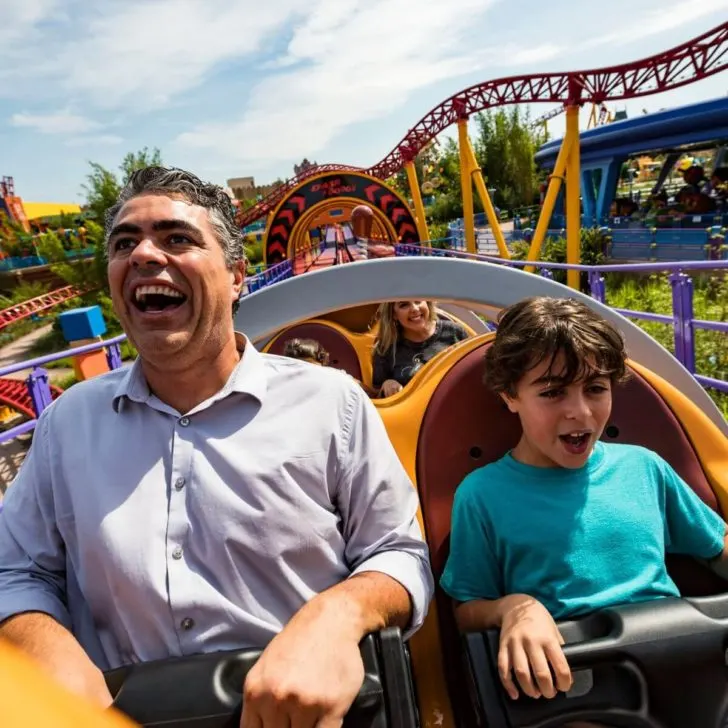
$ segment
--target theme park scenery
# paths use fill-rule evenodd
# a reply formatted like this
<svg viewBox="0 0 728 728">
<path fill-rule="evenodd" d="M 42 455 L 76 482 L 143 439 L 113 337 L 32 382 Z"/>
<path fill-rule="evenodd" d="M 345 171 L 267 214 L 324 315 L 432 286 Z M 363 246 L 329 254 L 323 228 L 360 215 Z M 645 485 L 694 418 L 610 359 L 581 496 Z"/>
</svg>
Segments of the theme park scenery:
<svg viewBox="0 0 728 728">
<path fill-rule="evenodd" d="M 350 377 L 333 377 L 371 405 L 419 498 L 418 515 L 437 587 L 421 628 L 406 638 L 395 627 L 371 634 L 359 643 L 366 678 L 343 723 L 369 728 L 528 728 L 575 725 L 714 728 L 725 723 L 728 619 L 723 518 L 728 511 L 728 200 L 728 99 L 722 98 L 629 119 L 615 105 L 690 84 L 728 69 L 728 21 L 671 50 L 621 66 L 563 73 L 540 73 L 485 82 L 454 94 L 423 117 L 382 160 L 365 169 L 342 164 L 301 164 L 296 175 L 255 200 L 235 199 L 233 216 L 248 241 L 248 273 L 233 323 L 260 353 L 304 359 L 307 366 L 339 368 Z M 8 303 L 0 313 L 0 335 L 15 346 L 29 335 L 56 348 L 0 366 L 0 399 L 7 413 L 0 444 L 31 438 L 41 413 L 95 387 L 90 381 L 64 396 L 66 388 L 128 365 L 135 356 L 115 317 L 108 295 L 98 211 L 53 209 L 65 221 L 36 218 L 5 177 L 3 192 L 5 268 L 0 270 L 0 288 Z M 500 647 L 507 625 L 496 616 L 469 629 L 460 602 L 495 603 L 512 591 L 509 585 L 453 601 L 446 573 L 461 548 L 457 529 L 470 517 L 481 541 L 487 529 L 463 503 L 473 484 L 490 487 L 501 464 L 513 489 L 523 480 L 531 489 L 517 501 L 502 488 L 486 503 L 506 519 L 525 514 L 538 496 L 541 532 L 515 521 L 512 539 L 496 543 L 530 561 L 519 582 L 537 590 L 552 640 L 574 680 L 551 700 L 514 695 L 499 673 Z M 245 702 L 242 685 L 262 654 L 258 648 L 183 655 L 146 662 L 131 659 L 103 676 L 118 713 L 144 726 L 238 725 Z M 630 544 L 653 543 L 664 588 L 655 596 L 657 576 L 636 597 L 573 608 L 546 605 L 553 579 L 533 580 L 534 570 L 573 547 L 574 504 L 533 491 L 533 483 L 544 478 L 595 510 L 580 556 L 608 548 L 589 537 L 594 528 L 621 527 L 608 546 L 612 565 Z M 557 377 L 548 367 L 532 382 L 513 376 L 505 352 L 518 327 L 503 311 L 524 302 L 539 326 L 527 330 L 529 346 L 578 315 L 617 359 L 600 427 L 577 426 L 564 399 L 573 387 L 582 411 L 601 379 Z M 658 529 L 642 527 L 635 467 L 610 481 L 601 462 L 615 452 L 660 473 Z M 534 121 L 502 106 L 548 103 L 547 113 Z M 545 139 L 544 124 L 563 112 L 566 132 L 560 140 Z M 484 386 L 485 360 L 500 361 L 504 382 Z M 185 474 L 165 485 L 171 498 L 191 498 Z M 570 429 L 529 427 L 529 406 L 542 422 L 568 420 Z M 574 344 L 576 370 L 598 366 Z M 534 463 L 515 456 L 535 436 Z M 58 361 L 67 364 L 63 388 L 52 376 Z M 56 694 L 49 696 L 61 717 L 71 710 Z M 174 420 L 194 430 L 196 410 Z M 584 575 L 600 585 L 607 565 Z M 75 726 L 95 725 L 99 714 L 77 718 Z M 691 543 L 710 526 L 710 546 Z M 43 288 L 13 300 L 13 294 L 32 284 Z M 453 126 L 458 141 L 437 138 Z M 192 630 L 195 621 L 185 616 L 179 629 Z M 584 110 L 591 112 L 586 130 L 579 126 Z M 182 547 L 169 558 L 184 564 Z"/>
</svg>

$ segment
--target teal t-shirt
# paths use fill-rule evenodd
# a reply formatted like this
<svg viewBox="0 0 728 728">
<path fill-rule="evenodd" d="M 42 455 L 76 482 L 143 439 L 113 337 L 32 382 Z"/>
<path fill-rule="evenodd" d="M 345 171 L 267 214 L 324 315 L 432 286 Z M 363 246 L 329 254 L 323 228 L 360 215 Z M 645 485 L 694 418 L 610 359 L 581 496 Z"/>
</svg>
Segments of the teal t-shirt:
<svg viewBox="0 0 728 728">
<path fill-rule="evenodd" d="M 514 593 L 527 593 L 542 602 L 556 620 L 575 617 L 610 606 L 680 595 L 665 567 L 665 553 L 679 553 L 710 560 L 723 550 L 725 524 L 657 454 L 641 447 L 598 442 L 586 464 L 580 469 L 540 468 L 519 463 L 510 454 L 469 474 L 457 489 L 453 506 L 450 553 L 441 581 L 442 588 L 455 600 L 496 599 Z"/>
</svg>

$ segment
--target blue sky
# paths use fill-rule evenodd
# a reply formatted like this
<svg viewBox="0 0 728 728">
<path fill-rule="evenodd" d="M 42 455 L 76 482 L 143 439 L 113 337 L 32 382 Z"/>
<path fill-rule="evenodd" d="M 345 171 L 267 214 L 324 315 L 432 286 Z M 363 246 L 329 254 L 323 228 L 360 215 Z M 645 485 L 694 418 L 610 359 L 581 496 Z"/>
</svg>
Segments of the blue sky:
<svg viewBox="0 0 728 728">
<path fill-rule="evenodd" d="M 368 166 L 380 160 L 429 109 L 462 88 L 493 78 L 523 73 L 593 68 L 636 59 L 672 47 L 722 22 L 728 14 L 728 0 L 551 0 L 243 0 L 0 0 L 0 174 L 14 176 L 18 193 L 28 201 L 80 201 L 89 159 L 116 168 L 125 152 L 158 145 L 166 163 L 192 170 L 204 178 L 223 184 L 228 177 L 254 175 L 259 184 L 292 175 L 292 165 L 303 158 Z M 728 72 L 679 90 L 618 105 L 632 115 L 728 94 Z M 563 133 L 563 117 L 551 123 L 552 134 Z M 538 105 L 535 116 L 549 109 Z"/>
</svg>

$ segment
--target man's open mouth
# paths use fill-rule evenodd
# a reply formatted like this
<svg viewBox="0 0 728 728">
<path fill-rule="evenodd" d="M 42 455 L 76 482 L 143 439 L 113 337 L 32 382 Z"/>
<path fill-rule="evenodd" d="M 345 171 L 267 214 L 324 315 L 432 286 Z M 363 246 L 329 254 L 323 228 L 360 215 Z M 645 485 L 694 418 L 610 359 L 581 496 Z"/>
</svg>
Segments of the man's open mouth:
<svg viewBox="0 0 728 728">
<path fill-rule="evenodd" d="M 161 285 L 144 285 L 136 288 L 133 294 L 133 303 L 141 312 L 158 312 L 175 309 L 182 305 L 188 299 L 185 295 L 179 291 L 170 287 Z"/>
</svg>

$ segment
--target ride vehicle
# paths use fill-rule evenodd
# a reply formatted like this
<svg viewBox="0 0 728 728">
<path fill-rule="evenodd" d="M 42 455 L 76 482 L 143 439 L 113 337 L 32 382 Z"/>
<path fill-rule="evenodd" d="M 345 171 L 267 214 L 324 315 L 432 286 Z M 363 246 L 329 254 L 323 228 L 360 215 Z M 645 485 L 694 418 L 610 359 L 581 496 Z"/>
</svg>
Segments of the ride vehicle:
<svg viewBox="0 0 728 728">
<path fill-rule="evenodd" d="M 670 353 L 628 320 L 597 301 L 543 277 L 480 261 L 425 258 L 394 258 L 333 267 L 287 280 L 243 298 L 235 323 L 259 349 L 275 351 L 290 337 L 317 338 L 331 354 L 331 361 L 366 383 L 369 333 L 365 326 L 377 304 L 384 300 L 431 299 L 468 326 L 474 335 L 437 355 L 417 372 L 408 386 L 390 398 L 374 400 L 393 443 L 421 498 L 421 520 L 437 578 L 447 557 L 451 507 L 455 488 L 468 472 L 502 456 L 520 438 L 520 423 L 482 384 L 483 355 L 493 338 L 492 324 L 502 308 L 530 295 L 575 296 L 618 325 L 625 337 L 632 377 L 614 393 L 613 411 L 603 436 L 605 441 L 639 444 L 659 452 L 711 508 L 728 514 L 728 426 L 705 391 Z M 509 699 L 500 685 L 495 664 L 498 636 L 495 631 L 461 637 L 456 630 L 449 598 L 439 589 L 423 628 L 404 646 L 396 629 L 368 637 L 361 645 L 368 678 L 344 725 L 359 728 L 471 728 L 547 728 L 575 720 L 593 720 L 608 725 L 653 728 L 712 728 L 724 725 L 728 715 L 728 585 L 693 560 L 668 557 L 668 566 L 684 597 L 610 609 L 559 625 L 566 641 L 565 652 L 575 675 L 573 690 L 552 700 Z M 118 708 L 144 725 L 174 728 L 236 726 L 240 716 L 242 678 L 259 653 L 247 651 L 180 658 L 122 668 L 106 676 Z"/>
</svg>

